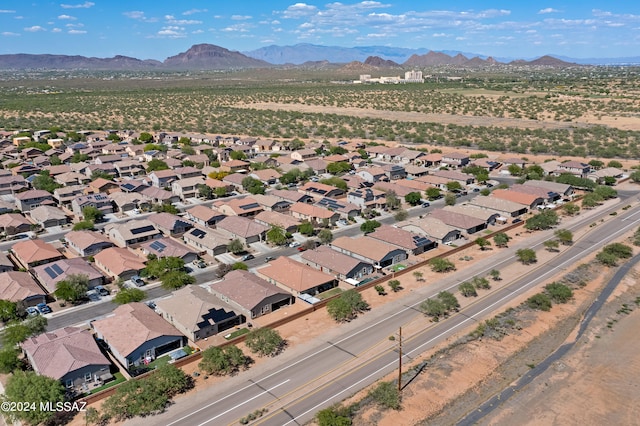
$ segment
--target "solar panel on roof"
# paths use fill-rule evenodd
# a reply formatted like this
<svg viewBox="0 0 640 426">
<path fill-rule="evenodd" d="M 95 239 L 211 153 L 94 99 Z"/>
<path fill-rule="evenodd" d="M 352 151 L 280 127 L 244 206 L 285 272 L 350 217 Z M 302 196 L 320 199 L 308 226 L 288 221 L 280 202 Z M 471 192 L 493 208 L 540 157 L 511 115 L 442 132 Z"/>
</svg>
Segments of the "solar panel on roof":
<svg viewBox="0 0 640 426">
<path fill-rule="evenodd" d="M 56 278 L 58 275 L 50 268 L 52 267 L 48 267 L 44 268 L 45 273 L 47 273 L 50 277 L 52 279 Z"/>
<path fill-rule="evenodd" d="M 255 208 L 259 208 L 261 206 L 257 203 L 252 203 L 248 204 L 240 206 L 241 209 L 243 210 L 247 210 Z"/>
<path fill-rule="evenodd" d="M 194 236 L 201 239 L 202 238 L 207 234 L 203 231 L 199 229 L 195 229 L 190 233 Z"/>
<path fill-rule="evenodd" d="M 155 229 L 153 226 L 149 225 L 148 226 L 144 226 L 139 228 L 135 228 L 131 230 L 131 233 L 135 235 L 148 232 L 154 231 Z"/>
<path fill-rule="evenodd" d="M 57 264 L 54 264 L 50 267 L 58 274 L 62 274 L 64 272 L 61 267 Z"/>
<path fill-rule="evenodd" d="M 415 234 L 412 238 L 416 246 L 422 246 L 430 244 L 431 242 L 429 239 L 422 236 L 416 235 Z"/>
<path fill-rule="evenodd" d="M 132 191 L 135 187 L 134 185 L 130 183 L 125 183 L 127 184 L 123 184 L 122 187 L 127 190 Z"/>
<path fill-rule="evenodd" d="M 155 241 L 150 244 L 150 248 L 159 252 L 162 252 L 166 247 L 167 246 L 163 243 L 159 241 Z"/>
</svg>

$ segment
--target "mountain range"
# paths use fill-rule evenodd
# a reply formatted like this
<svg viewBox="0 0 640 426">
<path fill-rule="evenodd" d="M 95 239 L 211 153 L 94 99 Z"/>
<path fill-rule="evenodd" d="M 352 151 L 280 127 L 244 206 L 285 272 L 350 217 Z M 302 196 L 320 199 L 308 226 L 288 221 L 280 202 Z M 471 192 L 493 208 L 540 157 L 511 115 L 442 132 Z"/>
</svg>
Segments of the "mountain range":
<svg viewBox="0 0 640 426">
<path fill-rule="evenodd" d="M 431 51 L 427 49 L 413 49 L 378 46 L 356 47 L 351 48 L 300 44 L 292 46 L 270 46 L 247 52 L 231 51 L 223 47 L 209 44 L 198 44 L 191 47 L 186 51 L 170 57 L 161 62 L 156 60 L 145 60 L 119 55 L 112 58 L 99 58 L 74 55 L 30 54 L 10 54 L 0 55 L 0 69 L 50 69 L 69 70 L 73 69 L 106 70 L 222 70 L 289 66 L 322 67 L 326 66 L 367 69 L 404 68 L 438 66 L 448 65 L 466 67 L 478 67 L 502 64 L 560 67 L 575 66 L 584 62 L 569 58 L 561 58 L 548 55 L 531 60 L 486 57 L 481 55 L 452 51 Z M 619 64 L 640 63 L 640 56 L 631 58 L 610 58 L 607 63 Z M 593 60 L 590 64 L 603 64 Z"/>
</svg>

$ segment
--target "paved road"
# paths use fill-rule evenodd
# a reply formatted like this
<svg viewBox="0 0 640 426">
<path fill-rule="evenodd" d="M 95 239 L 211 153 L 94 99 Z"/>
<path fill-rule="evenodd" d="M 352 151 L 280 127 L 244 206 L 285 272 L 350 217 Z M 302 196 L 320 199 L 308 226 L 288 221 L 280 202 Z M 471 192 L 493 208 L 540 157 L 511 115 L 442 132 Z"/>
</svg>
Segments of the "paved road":
<svg viewBox="0 0 640 426">
<path fill-rule="evenodd" d="M 444 289 L 454 288 L 462 281 L 468 279 L 478 273 L 514 261 L 514 247 L 467 270 L 452 275 L 445 279 L 407 295 L 403 300 L 367 314 L 354 323 L 344 327 L 344 334 L 306 351 L 287 358 L 286 353 L 272 361 L 270 370 L 253 374 L 251 370 L 225 382 L 215 388 L 201 392 L 169 408 L 167 412 L 154 418 L 154 423 L 168 425 L 202 425 L 235 424 L 238 419 L 255 410 L 266 407 L 270 412 L 257 423 L 269 425 L 289 425 L 306 423 L 319 410 L 343 399 L 393 370 L 397 361 L 397 354 L 388 339 L 400 327 L 419 322 L 418 331 L 404 340 L 404 357 L 407 361 L 463 328 L 489 315 L 520 294 L 563 270 L 570 268 L 589 252 L 596 251 L 606 242 L 637 226 L 640 221 L 640 207 L 635 207 L 593 228 L 589 234 L 548 263 L 532 269 L 528 275 L 484 297 L 448 319 L 437 323 L 429 323 L 417 309 L 422 300 Z M 538 233 L 534 238 L 539 245 L 550 234 Z M 581 226 L 596 221 L 593 216 L 579 220 Z M 140 419 L 133 419 L 130 424 L 143 424 Z"/>
<path fill-rule="evenodd" d="M 496 409 L 503 403 L 520 391 L 526 386 L 543 373 L 557 361 L 564 357 L 574 346 L 578 342 L 597 313 L 611 295 L 617 286 L 629 271 L 640 259 L 640 254 L 635 256 L 621 267 L 603 289 L 598 297 L 587 310 L 580 324 L 578 332 L 573 341 L 566 343 L 561 346 L 543 361 L 516 382 L 516 384 L 504 390 L 487 401 L 459 421 L 457 425 L 463 426 L 476 424 L 482 419 Z"/>
</svg>

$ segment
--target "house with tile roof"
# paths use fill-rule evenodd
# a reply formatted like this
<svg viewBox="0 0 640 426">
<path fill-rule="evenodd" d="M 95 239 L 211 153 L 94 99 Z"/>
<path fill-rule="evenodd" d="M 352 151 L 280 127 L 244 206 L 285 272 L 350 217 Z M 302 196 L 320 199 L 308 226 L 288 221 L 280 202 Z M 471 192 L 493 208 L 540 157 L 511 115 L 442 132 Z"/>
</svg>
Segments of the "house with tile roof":
<svg viewBox="0 0 640 426">
<path fill-rule="evenodd" d="M 396 246 L 414 255 L 419 255 L 438 246 L 436 242 L 419 234 L 408 231 L 394 226 L 387 225 L 383 225 L 377 228 L 376 228 L 374 232 L 367 234 L 368 237 Z"/>
<path fill-rule="evenodd" d="M 440 220 L 446 224 L 468 234 L 472 234 L 487 228 L 487 224 L 484 220 L 468 215 L 441 209 L 433 209 L 428 215 Z"/>
<path fill-rule="evenodd" d="M 281 256 L 270 262 L 268 266 L 261 268 L 256 271 L 257 275 L 261 277 L 271 284 L 279 287 L 291 293 L 296 296 L 303 294 L 314 296 L 337 286 L 337 280 L 334 276 L 318 270 L 288 257 Z"/>
<path fill-rule="evenodd" d="M 216 229 L 203 228 L 199 227 L 194 227 L 182 236 L 183 240 L 187 245 L 196 249 L 200 253 L 205 253 L 212 257 L 222 254 L 227 252 L 227 246 L 232 240 L 228 235 Z"/>
<path fill-rule="evenodd" d="M 58 207 L 46 205 L 42 205 L 32 210 L 29 214 L 32 221 L 44 228 L 50 228 L 56 226 L 62 226 L 69 223 L 69 217 Z"/>
<path fill-rule="evenodd" d="M 26 306 L 33 306 L 46 301 L 46 293 L 37 283 L 28 272 L 14 271 L 5 271 L 0 273 L 0 299 L 18 303 L 21 302 Z"/>
<path fill-rule="evenodd" d="M 31 227 L 34 224 L 26 218 L 20 213 L 6 213 L 0 215 L 0 229 L 4 234 L 9 235 L 13 235 L 30 231 Z"/>
<path fill-rule="evenodd" d="M 382 268 L 396 264 L 406 260 L 408 256 L 407 251 L 396 246 L 367 236 L 355 237 L 356 238 L 346 237 L 340 237 L 332 241 L 331 248 L 345 254 L 372 264 L 378 268 Z"/>
<path fill-rule="evenodd" d="M 113 315 L 105 318 L 93 321 L 91 325 L 95 331 L 97 337 L 103 340 L 109 347 L 113 355 L 125 369 L 131 370 L 135 367 L 144 365 L 173 350 L 182 348 L 188 341 L 182 333 L 143 303 L 136 302 L 120 306 L 113 311 Z"/>
<path fill-rule="evenodd" d="M 525 214 L 529 210 L 528 207 L 522 204 L 496 197 L 489 196 L 485 197 L 473 197 L 469 202 L 469 205 L 476 206 L 487 210 L 491 212 L 495 212 L 506 218 L 515 217 Z"/>
<path fill-rule="evenodd" d="M 16 204 L 16 209 L 25 212 L 32 210 L 37 207 L 43 205 L 55 205 L 52 194 L 47 191 L 43 190 L 38 190 L 34 189 L 18 193 L 14 196 Z"/>
<path fill-rule="evenodd" d="M 199 186 L 204 184 L 205 180 L 203 176 L 198 176 L 194 177 L 186 178 L 176 180 L 171 183 L 171 190 L 173 194 L 177 195 L 180 199 L 184 201 L 189 198 L 197 198 L 199 195 Z"/>
<path fill-rule="evenodd" d="M 280 227 L 291 233 L 296 232 L 301 221 L 287 214 L 281 213 L 277 211 L 267 211 L 269 210 L 261 212 L 253 218 L 256 222 L 270 228 L 274 226 Z"/>
<path fill-rule="evenodd" d="M 302 194 L 308 195 L 312 197 L 317 200 L 326 197 L 339 198 L 345 194 L 343 190 L 330 185 L 325 184 L 318 182 L 309 181 L 299 188 L 298 187 L 298 191 Z"/>
<path fill-rule="evenodd" d="M 180 236 L 193 227 L 193 223 L 179 216 L 165 212 L 158 213 L 148 216 L 148 220 L 165 236 Z"/>
<path fill-rule="evenodd" d="M 514 191 L 507 189 L 497 189 L 491 192 L 491 197 L 499 198 L 517 203 L 527 207 L 530 211 L 540 205 L 544 204 L 544 199 L 538 195 L 525 193 Z"/>
<path fill-rule="evenodd" d="M 221 300 L 233 307 L 234 310 L 249 319 L 253 319 L 277 310 L 283 307 L 295 303 L 295 298 L 289 293 L 283 291 L 259 277 L 255 274 L 244 270 L 236 270 L 230 272 L 224 276 L 224 278 L 209 285 L 209 291 Z"/>
<path fill-rule="evenodd" d="M 15 243 L 10 250 L 16 260 L 26 269 L 30 269 L 36 266 L 62 259 L 64 256 L 51 244 L 39 239 L 33 239 Z"/>
<path fill-rule="evenodd" d="M 206 227 L 212 227 L 221 220 L 227 216 L 218 211 L 204 205 L 197 205 L 192 207 L 185 211 L 186 214 L 185 217 L 186 218 L 198 225 Z"/>
<path fill-rule="evenodd" d="M 222 200 L 216 201 L 212 204 L 212 208 L 216 209 L 223 214 L 227 216 L 233 216 L 252 217 L 265 209 L 251 196 L 241 198 L 235 198 L 227 200 Z"/>
<path fill-rule="evenodd" d="M 461 236 L 461 231 L 458 229 L 448 225 L 442 221 L 433 217 L 427 216 L 420 219 L 416 218 L 409 221 L 398 223 L 397 226 L 405 230 L 418 234 L 423 235 L 428 238 L 441 244 L 448 244 L 458 240 Z"/>
<path fill-rule="evenodd" d="M 246 217 L 236 216 L 228 216 L 216 224 L 216 229 L 227 236 L 232 239 L 239 239 L 243 244 L 248 245 L 252 243 L 261 241 L 265 238 L 266 234 L 270 227 L 266 226 Z"/>
<path fill-rule="evenodd" d="M 121 278 L 128 279 L 135 275 L 138 275 L 145 267 L 145 260 L 126 248 L 116 247 L 111 247 L 101 251 L 94 256 L 95 266 L 101 270 L 108 276 L 115 279 Z"/>
<path fill-rule="evenodd" d="M 361 280 L 366 276 L 372 274 L 375 270 L 372 264 L 345 254 L 326 246 L 322 245 L 312 250 L 308 250 L 300 254 L 301 261 L 314 268 L 332 275 L 341 280 Z"/>
<path fill-rule="evenodd" d="M 29 338 L 22 343 L 21 347 L 34 371 L 40 375 L 52 378 L 59 381 L 68 389 L 77 389 L 81 391 L 90 390 L 97 386 L 101 386 L 106 381 L 113 377 L 110 372 L 110 362 L 103 354 L 89 330 L 77 327 L 67 327 L 44 333 Z"/>
<path fill-rule="evenodd" d="M 205 289 L 199 286 L 187 286 L 173 292 L 170 297 L 156 301 L 156 309 L 165 320 L 194 342 L 225 331 L 247 321 L 244 315 L 236 313 L 231 306 Z"/>
<path fill-rule="evenodd" d="M 105 214 L 113 213 L 113 207 L 110 198 L 105 194 L 97 193 L 95 194 L 85 195 L 74 198 L 71 203 L 71 208 L 74 214 L 79 219 L 84 219 L 83 209 L 86 207 L 93 207 Z"/>
<path fill-rule="evenodd" d="M 65 280 L 71 275 L 84 275 L 88 280 L 88 288 L 91 289 L 98 285 L 102 285 L 105 280 L 104 275 L 85 260 L 81 258 L 73 258 L 69 259 L 65 258 L 56 261 L 34 267 L 32 270 L 33 275 L 43 287 L 51 293 L 55 292 L 59 282 Z"/>
<path fill-rule="evenodd" d="M 140 249 L 145 256 L 153 255 L 158 258 L 169 257 L 174 257 L 182 259 L 186 264 L 197 259 L 198 253 L 184 244 L 175 240 L 175 239 L 168 237 L 165 237 L 140 244 Z"/>
<path fill-rule="evenodd" d="M 114 243 L 101 233 L 88 230 L 82 230 L 80 231 L 71 231 L 65 234 L 64 238 L 68 248 L 80 256 L 83 257 L 93 256 L 103 250 L 114 246 Z"/>
<path fill-rule="evenodd" d="M 331 225 L 334 225 L 340 217 L 339 213 L 326 208 L 305 203 L 295 203 L 290 208 L 290 212 L 293 217 L 302 221 L 307 221 L 313 224 L 318 225 L 322 224 L 326 219 Z"/>
<path fill-rule="evenodd" d="M 119 223 L 114 223 L 106 225 L 104 228 L 105 235 L 119 247 L 126 247 L 162 237 L 162 233 L 150 219 L 137 219 Z"/>
</svg>

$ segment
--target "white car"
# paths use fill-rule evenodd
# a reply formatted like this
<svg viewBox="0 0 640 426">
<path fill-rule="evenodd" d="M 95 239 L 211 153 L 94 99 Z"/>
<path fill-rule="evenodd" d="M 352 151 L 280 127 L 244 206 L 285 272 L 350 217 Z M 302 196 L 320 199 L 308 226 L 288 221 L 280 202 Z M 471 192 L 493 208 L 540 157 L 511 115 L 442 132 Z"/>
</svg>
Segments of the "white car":
<svg viewBox="0 0 640 426">
<path fill-rule="evenodd" d="M 297 247 L 301 245 L 302 244 L 296 241 L 289 243 L 289 247 Z"/>
</svg>

